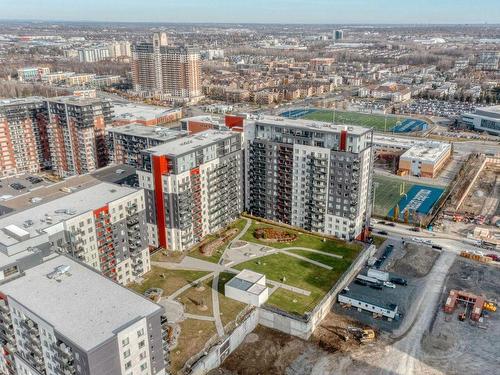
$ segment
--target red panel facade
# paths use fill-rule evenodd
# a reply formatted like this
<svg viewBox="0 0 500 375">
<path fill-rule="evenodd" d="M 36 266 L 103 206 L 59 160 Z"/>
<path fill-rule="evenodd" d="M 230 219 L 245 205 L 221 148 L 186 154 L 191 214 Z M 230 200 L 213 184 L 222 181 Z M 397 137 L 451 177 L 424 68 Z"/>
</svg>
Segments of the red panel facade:
<svg viewBox="0 0 500 375">
<path fill-rule="evenodd" d="M 343 130 L 341 131 L 340 140 L 340 150 L 342 151 L 346 151 L 347 147 L 347 134 L 348 134 L 347 130 Z"/>
<path fill-rule="evenodd" d="M 165 216 L 165 211 L 163 195 L 163 189 L 162 176 L 168 173 L 169 169 L 168 164 L 168 160 L 166 156 L 152 155 L 152 164 L 154 183 L 155 204 L 156 212 L 156 221 L 158 233 L 158 238 L 160 247 L 167 248 L 167 244 Z"/>
</svg>

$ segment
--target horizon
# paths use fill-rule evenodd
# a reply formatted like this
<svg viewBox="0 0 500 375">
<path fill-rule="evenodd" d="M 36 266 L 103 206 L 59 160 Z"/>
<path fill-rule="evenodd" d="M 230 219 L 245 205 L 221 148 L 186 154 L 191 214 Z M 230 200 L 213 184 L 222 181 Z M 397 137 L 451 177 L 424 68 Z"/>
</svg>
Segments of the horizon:
<svg viewBox="0 0 500 375">
<path fill-rule="evenodd" d="M 155 23 L 266 24 L 287 24 L 320 25 L 342 24 L 405 25 L 430 25 L 499 24 L 498 12 L 491 11 L 499 4 L 492 0 L 483 0 L 479 7 L 476 1 L 466 0 L 441 0 L 437 2 L 430 0 L 422 0 L 409 3 L 395 0 L 291 0 L 276 0 L 271 3 L 264 0 L 255 0 L 251 2 L 237 2 L 229 0 L 214 0 L 209 3 L 199 0 L 170 1 L 148 0 L 141 2 L 134 0 L 110 0 L 103 2 L 96 0 L 74 0 L 70 6 L 63 0 L 24 0 L 22 4 L 12 0 L 0 0 L 2 11 L 2 20 L 44 22 L 92 22 Z"/>
</svg>

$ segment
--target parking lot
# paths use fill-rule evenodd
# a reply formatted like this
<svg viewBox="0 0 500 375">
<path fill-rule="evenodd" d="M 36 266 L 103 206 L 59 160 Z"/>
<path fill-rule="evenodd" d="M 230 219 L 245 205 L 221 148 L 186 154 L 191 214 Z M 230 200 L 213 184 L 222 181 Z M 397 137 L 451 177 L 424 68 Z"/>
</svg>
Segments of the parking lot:
<svg viewBox="0 0 500 375">
<path fill-rule="evenodd" d="M 337 304 L 333 307 L 335 312 L 348 315 L 352 318 L 362 323 L 387 332 L 394 332 L 400 327 L 412 308 L 412 304 L 417 298 L 425 282 L 425 277 L 430 271 L 440 253 L 427 245 L 419 244 L 404 243 L 400 240 L 387 240 L 378 250 L 374 257 L 376 261 L 371 268 L 389 273 L 391 279 L 398 278 L 408 281 L 406 286 L 394 283 L 395 288 L 384 286 L 375 289 L 371 283 L 364 283 L 356 278 L 348 287 L 349 293 L 357 296 L 364 297 L 369 301 L 376 301 L 381 305 L 388 305 L 393 304 L 398 305 L 399 318 L 389 322 L 386 318 L 374 318 L 369 311 L 359 311 L 355 308 L 344 308 Z M 366 275 L 370 267 L 366 266 L 358 275 Z"/>
</svg>

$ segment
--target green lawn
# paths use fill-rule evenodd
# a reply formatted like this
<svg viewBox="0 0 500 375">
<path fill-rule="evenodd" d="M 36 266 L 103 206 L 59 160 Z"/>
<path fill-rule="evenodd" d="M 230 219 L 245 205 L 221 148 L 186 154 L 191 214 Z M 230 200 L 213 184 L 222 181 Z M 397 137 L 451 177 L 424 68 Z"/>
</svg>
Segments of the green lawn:
<svg viewBox="0 0 500 375">
<path fill-rule="evenodd" d="M 194 287 L 190 288 L 184 292 L 178 297 L 179 301 L 183 304 L 186 312 L 194 315 L 213 316 L 212 289 L 212 284 L 213 278 L 209 278 L 202 283 L 204 290 L 198 290 Z M 203 304 L 208 309 L 204 310 L 199 308 L 198 304 Z"/>
<path fill-rule="evenodd" d="M 140 284 L 135 283 L 127 286 L 142 295 L 147 289 L 155 287 L 164 289 L 164 295 L 167 296 L 171 294 L 180 288 L 208 274 L 210 272 L 200 271 L 176 270 L 171 270 L 153 266 L 151 271 L 144 275 L 144 281 Z"/>
<path fill-rule="evenodd" d="M 389 115 L 371 114 L 354 112 L 323 110 L 319 110 L 301 117 L 306 119 L 329 122 L 333 121 L 337 124 L 343 124 L 356 125 L 369 128 L 373 127 L 377 130 L 384 131 L 388 131 L 399 122 L 407 117 L 402 117 Z"/>
<path fill-rule="evenodd" d="M 362 248 L 361 244 L 353 243 L 348 243 L 340 240 L 330 239 L 325 239 L 322 237 L 311 234 L 304 233 L 290 229 L 259 222 L 253 220 L 249 229 L 241 239 L 245 241 L 257 243 L 276 248 L 299 247 L 303 247 L 326 252 L 330 252 L 344 257 L 347 259 L 354 259 Z M 284 230 L 290 233 L 294 233 L 298 236 L 296 240 L 288 243 L 276 243 L 261 241 L 255 238 L 254 235 L 255 230 L 264 227 L 273 227 Z"/>
<path fill-rule="evenodd" d="M 331 271 L 302 260 L 283 254 L 275 254 L 242 263 L 233 267 L 239 270 L 249 269 L 266 275 L 268 279 L 281 282 L 307 290 L 311 292 L 310 296 L 305 296 L 294 293 L 287 292 L 279 289 L 269 298 L 268 303 L 286 311 L 300 315 L 307 311 L 311 311 L 314 307 L 331 288 L 351 263 L 351 260 L 345 259 L 337 259 L 316 253 L 314 257 L 311 252 L 303 251 L 305 255 L 299 250 L 299 254 L 320 261 L 335 268 Z M 296 302 L 292 302 L 295 298 Z"/>
<path fill-rule="evenodd" d="M 403 186 L 403 181 L 400 179 L 382 176 L 374 176 L 375 191 L 375 195 L 374 216 L 386 217 L 389 212 L 401 199 L 400 192 L 402 188 L 403 193 L 407 193 L 414 184 L 405 181 Z"/>
</svg>

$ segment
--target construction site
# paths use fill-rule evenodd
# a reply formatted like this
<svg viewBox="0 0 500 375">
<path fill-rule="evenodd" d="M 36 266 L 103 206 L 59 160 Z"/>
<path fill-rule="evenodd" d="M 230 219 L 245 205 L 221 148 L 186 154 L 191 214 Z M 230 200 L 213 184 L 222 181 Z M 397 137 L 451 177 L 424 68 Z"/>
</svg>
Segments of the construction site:
<svg viewBox="0 0 500 375">
<path fill-rule="evenodd" d="M 450 270 L 445 288 L 442 294 L 440 305 L 429 331 L 425 333 L 422 342 L 422 346 L 426 361 L 429 366 L 448 374 L 462 374 L 497 373 L 500 366 L 500 359 L 497 354 L 498 344 L 500 337 L 499 312 L 495 311 L 500 297 L 500 268 L 494 265 L 488 265 L 474 260 L 457 257 Z"/>
</svg>

